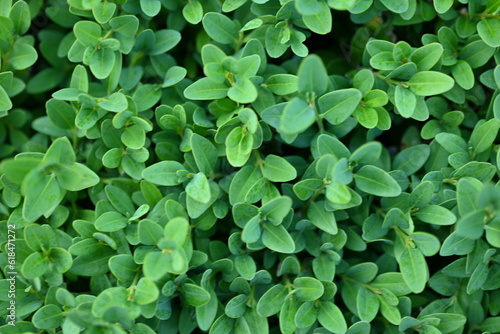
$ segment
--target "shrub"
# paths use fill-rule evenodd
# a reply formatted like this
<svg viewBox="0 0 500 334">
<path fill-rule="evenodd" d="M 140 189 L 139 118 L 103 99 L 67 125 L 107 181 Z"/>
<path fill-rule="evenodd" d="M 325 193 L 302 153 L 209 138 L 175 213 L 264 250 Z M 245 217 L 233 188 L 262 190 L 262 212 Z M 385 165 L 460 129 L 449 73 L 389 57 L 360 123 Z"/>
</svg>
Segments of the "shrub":
<svg viewBox="0 0 500 334">
<path fill-rule="evenodd" d="M 500 200 L 498 131 L 500 127 L 500 0 L 109 0 L 1 0 L 0 5 L 0 192 L 0 238 L 1 244 L 0 319 L 1 333 L 192 333 L 235 334 L 298 333 L 500 333 Z"/>
</svg>

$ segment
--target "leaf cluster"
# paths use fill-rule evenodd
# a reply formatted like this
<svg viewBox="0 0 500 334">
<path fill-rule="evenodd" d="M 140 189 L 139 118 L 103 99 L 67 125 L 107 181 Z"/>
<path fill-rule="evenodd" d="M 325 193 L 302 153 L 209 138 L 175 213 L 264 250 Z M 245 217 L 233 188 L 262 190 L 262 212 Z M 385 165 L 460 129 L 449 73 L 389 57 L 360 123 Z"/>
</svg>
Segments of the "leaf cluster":
<svg viewBox="0 0 500 334">
<path fill-rule="evenodd" d="M 2 0 L 0 8 L 0 333 L 83 333 L 178 333 L 247 334 L 500 333 L 500 141 L 500 0 L 66 0 Z M 8 318 L 12 297 L 12 271 L 15 275 L 16 320 Z"/>
</svg>

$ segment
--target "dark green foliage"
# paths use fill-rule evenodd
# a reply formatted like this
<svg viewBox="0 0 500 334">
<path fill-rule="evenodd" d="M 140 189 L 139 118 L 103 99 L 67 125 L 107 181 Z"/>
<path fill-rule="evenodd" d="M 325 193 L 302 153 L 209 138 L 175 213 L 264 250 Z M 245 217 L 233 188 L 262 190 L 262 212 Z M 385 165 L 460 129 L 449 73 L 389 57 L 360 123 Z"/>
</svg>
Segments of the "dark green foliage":
<svg viewBox="0 0 500 334">
<path fill-rule="evenodd" d="M 500 0 L 1 0 L 0 5 L 0 333 L 233 334 L 500 333 L 500 141 Z"/>
</svg>

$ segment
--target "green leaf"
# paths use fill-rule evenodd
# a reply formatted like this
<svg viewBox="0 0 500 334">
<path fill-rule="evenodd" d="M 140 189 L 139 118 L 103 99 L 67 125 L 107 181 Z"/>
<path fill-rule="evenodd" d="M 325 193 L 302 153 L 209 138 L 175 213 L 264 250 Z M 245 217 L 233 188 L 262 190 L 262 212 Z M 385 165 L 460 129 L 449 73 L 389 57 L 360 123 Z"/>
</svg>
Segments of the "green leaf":
<svg viewBox="0 0 500 334">
<path fill-rule="evenodd" d="M 464 177 L 459 180 L 457 187 L 457 202 L 458 210 L 461 216 L 463 216 L 477 209 L 479 209 L 478 204 L 478 195 L 483 186 L 482 182 L 476 179 L 468 177 Z"/>
<path fill-rule="evenodd" d="M 149 278 L 153 280 L 158 280 L 166 274 L 171 272 L 171 268 L 172 258 L 170 254 L 162 252 L 148 252 L 144 258 L 143 263 L 143 268 L 144 276 Z M 163 267 L 157 267 L 160 263 Z"/>
<path fill-rule="evenodd" d="M 323 253 L 313 259 L 313 270 L 314 274 L 319 280 L 326 281 L 332 281 L 335 275 L 336 268 L 331 262 L 332 258 L 329 254 Z"/>
<path fill-rule="evenodd" d="M 178 66 L 172 66 L 172 67 L 168 69 L 165 75 L 165 77 L 161 87 L 164 88 L 173 86 L 178 83 L 186 77 L 187 71 L 185 68 Z"/>
<path fill-rule="evenodd" d="M 491 246 L 499 248 L 500 246 L 500 219 L 497 217 L 492 220 L 484 227 L 486 232 L 486 239 Z"/>
<path fill-rule="evenodd" d="M 14 24 L 14 29 L 17 35 L 22 35 L 28 31 L 31 24 L 31 17 L 29 5 L 24 1 L 16 1 L 12 7 L 10 13 L 10 18 Z"/>
<path fill-rule="evenodd" d="M 370 60 L 370 64 L 373 68 L 384 71 L 390 71 L 394 70 L 399 67 L 401 63 L 395 60 L 394 59 L 392 52 L 384 51 L 376 54 L 372 56 Z"/>
<path fill-rule="evenodd" d="M 388 173 L 381 169 L 377 167 L 370 165 L 366 165 L 361 168 L 354 176 L 355 182 L 357 187 L 364 192 L 378 196 L 387 197 L 393 197 L 397 196 L 401 193 L 401 189 L 399 185 Z"/>
<path fill-rule="evenodd" d="M 61 128 L 66 129 L 71 129 L 75 127 L 75 118 L 76 114 L 74 109 L 67 103 L 63 101 L 51 99 L 46 103 L 46 108 L 47 114 L 51 121 L 56 125 Z"/>
<path fill-rule="evenodd" d="M 421 208 L 428 204 L 431 200 L 434 194 L 434 186 L 432 182 L 428 181 L 422 181 L 418 186 L 414 188 L 409 199 L 410 205 L 414 207 Z"/>
<path fill-rule="evenodd" d="M 407 175 L 411 175 L 417 172 L 425 163 L 428 159 L 431 151 L 429 146 L 424 144 L 420 144 L 418 145 L 412 146 L 402 151 L 395 156 L 393 164 L 393 168 L 395 169 L 404 171 Z"/>
<path fill-rule="evenodd" d="M 424 289 L 427 281 L 429 277 L 429 272 L 427 264 L 424 257 L 422 253 L 419 249 L 406 246 L 400 256 L 398 261 L 403 278 L 405 282 L 412 292 L 417 293 L 421 293 Z"/>
<path fill-rule="evenodd" d="M 116 10 L 117 5 L 115 3 L 107 2 L 100 2 L 96 7 L 92 8 L 92 11 L 93 15 L 98 23 L 103 24 L 107 23 L 113 16 Z"/>
<path fill-rule="evenodd" d="M 320 1 L 316 0 L 297 0 L 295 4 L 297 10 L 300 14 L 305 15 L 311 15 L 318 14 L 323 8 L 322 4 Z"/>
<path fill-rule="evenodd" d="M 467 163 L 455 171 L 453 177 L 457 179 L 463 177 L 473 177 L 481 181 L 485 182 L 490 181 L 494 174 L 495 173 L 496 167 L 490 164 L 491 163 L 481 162 L 472 161 Z"/>
<path fill-rule="evenodd" d="M 287 49 L 288 49 L 288 45 L 281 43 L 282 35 L 282 29 L 274 27 L 275 26 L 270 25 L 266 32 L 265 40 L 265 44 L 266 50 L 269 56 L 273 58 L 277 58 L 284 54 Z"/>
<path fill-rule="evenodd" d="M 33 221 L 45 214 L 52 211 L 61 201 L 65 192 L 60 188 L 56 178 L 52 175 L 47 175 L 41 172 L 35 170 L 26 177 L 23 183 L 22 191 L 25 195 L 23 206 L 23 217 L 28 221 Z M 29 190 L 24 188 L 29 186 Z"/>
<path fill-rule="evenodd" d="M 498 317 L 489 317 L 484 320 L 479 326 L 480 330 L 488 332 L 495 333 L 495 331 L 497 331 L 500 325 L 500 316 L 496 316 Z"/>
<path fill-rule="evenodd" d="M 38 55 L 35 49 L 31 45 L 19 42 L 16 42 L 13 47 L 9 57 L 9 64 L 13 69 L 18 70 L 23 70 L 28 68 L 32 66 L 38 60 Z"/>
<path fill-rule="evenodd" d="M 204 28 L 207 34 L 214 40 L 220 43 L 225 44 L 232 44 L 237 42 L 238 38 L 238 30 L 234 22 L 233 22 L 226 16 L 222 14 L 214 12 L 209 12 L 204 15 L 202 22 Z"/>
<path fill-rule="evenodd" d="M 210 189 L 208 180 L 204 173 L 199 173 L 195 174 L 191 181 L 188 184 L 185 189 L 188 196 L 189 196 L 197 201 L 205 204 L 209 202 L 211 197 Z"/>
<path fill-rule="evenodd" d="M 459 60 L 455 65 L 451 67 L 451 71 L 452 75 L 456 82 L 459 86 L 466 90 L 470 89 L 474 86 L 475 80 L 474 73 L 471 67 L 467 61 Z"/>
<path fill-rule="evenodd" d="M 483 235 L 486 212 L 484 209 L 478 209 L 467 213 L 461 217 L 457 223 L 456 233 L 460 236 L 465 237 L 469 239 L 478 239 Z"/>
<path fill-rule="evenodd" d="M 222 63 L 225 58 L 226 58 L 226 54 L 218 47 L 212 44 L 207 44 L 202 47 L 201 51 L 202 61 L 204 65 L 211 63 L 223 64 Z"/>
<path fill-rule="evenodd" d="M 141 9 L 147 16 L 152 17 L 156 16 L 160 11 L 161 9 L 161 4 L 160 0 L 140 0 L 140 5 Z"/>
<path fill-rule="evenodd" d="M 333 212 L 327 211 L 324 207 L 324 202 L 320 201 L 321 202 L 315 202 L 311 203 L 307 211 L 307 216 L 313 225 L 322 230 L 332 235 L 336 235 L 338 232 L 338 228 L 336 223 L 335 216 Z"/>
<path fill-rule="evenodd" d="M 356 303 L 359 317 L 362 321 L 370 322 L 374 319 L 378 312 L 379 308 L 379 301 L 376 295 L 371 291 L 363 287 L 358 290 L 356 299 Z"/>
<path fill-rule="evenodd" d="M 453 6 L 454 2 L 453 0 L 437 0 L 435 1 L 434 2 L 434 7 L 437 13 L 438 12 L 439 14 L 443 14 L 445 13 Z"/>
<path fill-rule="evenodd" d="M 206 290 L 199 286 L 194 284 L 188 283 L 184 283 L 181 288 L 181 292 L 183 297 L 189 305 L 197 307 L 207 304 L 210 300 L 211 296 Z"/>
<path fill-rule="evenodd" d="M 231 318 L 230 318 L 224 314 L 222 314 L 213 324 L 210 328 L 210 334 L 231 334 L 236 320 Z"/>
<path fill-rule="evenodd" d="M 438 95 L 448 91 L 453 88 L 454 84 L 454 80 L 447 75 L 439 72 L 431 71 L 422 71 L 414 75 L 407 83 L 410 89 L 415 95 L 422 96 Z"/>
<path fill-rule="evenodd" d="M 308 103 L 303 100 L 299 98 L 295 98 L 287 103 L 285 107 L 282 115 L 280 119 L 280 128 L 283 133 L 288 134 L 292 134 L 301 133 L 311 126 L 315 122 L 316 118 L 316 114 L 314 110 Z M 300 86 L 300 76 L 299 78 L 299 88 Z"/>
<path fill-rule="evenodd" d="M 473 148 L 474 153 L 477 154 L 481 153 L 489 149 L 492 145 L 497 135 L 500 128 L 500 120 L 494 118 L 489 120 L 481 125 L 475 128 L 470 138 L 470 142 Z"/>
<path fill-rule="evenodd" d="M 307 15 L 302 15 L 302 20 L 303 18 L 304 23 L 309 29 L 315 33 L 322 35 L 327 34 L 332 30 L 332 17 L 331 10 L 325 2 L 318 2 L 322 9 L 315 14 Z"/>
<path fill-rule="evenodd" d="M 229 200 L 231 205 L 243 202 L 248 202 L 253 203 L 258 201 L 263 195 L 259 193 L 262 191 L 264 179 L 260 171 L 257 166 L 244 166 L 233 178 L 230 185 L 229 192 Z"/>
<path fill-rule="evenodd" d="M 323 181 L 319 179 L 306 179 L 304 180 L 297 182 L 299 183 L 294 184 L 293 189 L 296 196 L 300 199 L 304 201 L 308 199 L 313 195 L 316 190 L 320 188 L 323 184 Z"/>
<path fill-rule="evenodd" d="M 319 299 L 323 295 L 324 291 L 324 287 L 322 283 L 318 280 L 311 277 L 299 277 L 294 280 L 293 284 L 295 288 L 294 293 L 298 300 L 304 302 L 313 301 Z"/>
<path fill-rule="evenodd" d="M 37 328 L 42 329 L 54 329 L 59 327 L 63 322 L 64 318 L 64 314 L 60 307 L 53 304 L 49 304 L 44 306 L 37 310 L 33 316 L 32 322 Z"/>
<path fill-rule="evenodd" d="M 184 96 L 188 99 L 197 100 L 209 100 L 220 99 L 226 97 L 229 89 L 226 85 L 222 83 L 218 83 L 213 81 L 208 78 L 202 78 L 197 81 L 186 88 L 184 92 Z"/>
<path fill-rule="evenodd" d="M 210 300 L 207 304 L 197 307 L 196 308 L 196 316 L 198 325 L 202 330 L 207 331 L 211 328 L 210 327 L 215 319 L 216 318 L 218 306 L 217 301 L 217 296 L 212 288 L 207 289 L 210 295 Z"/>
<path fill-rule="evenodd" d="M 452 232 L 445 240 L 443 243 L 439 254 L 442 256 L 459 255 L 465 255 L 469 253 L 473 250 L 475 244 L 474 240 L 459 235 L 455 232 Z"/>
<path fill-rule="evenodd" d="M 84 276 L 92 276 L 105 274 L 109 271 L 108 262 L 110 257 L 116 254 L 116 252 L 108 247 L 100 247 L 89 254 L 81 255 L 74 259 L 70 272 L 77 275 Z"/>
<path fill-rule="evenodd" d="M 90 21 L 79 21 L 74 25 L 73 30 L 77 40 L 85 47 L 92 46 L 92 47 L 96 46 L 99 42 L 101 37 L 102 32 L 101 28 L 97 23 Z"/>
<path fill-rule="evenodd" d="M 467 289 L 466 290 L 469 295 L 470 295 L 479 290 L 483 285 L 486 281 L 488 277 L 488 265 L 485 263 L 479 263 L 479 265 L 474 269 L 467 285 Z"/>
<path fill-rule="evenodd" d="M 247 307 L 246 305 L 248 301 L 248 296 L 244 294 L 240 294 L 230 299 L 226 305 L 225 310 L 226 315 L 232 318 L 241 318 L 245 312 Z"/>
<path fill-rule="evenodd" d="M 217 162 L 218 155 L 217 150 L 213 143 L 209 140 L 195 133 L 191 137 L 191 144 L 193 155 L 199 170 L 201 172 L 208 174 L 213 171 Z"/>
<path fill-rule="evenodd" d="M 469 63 L 470 66 L 474 69 L 482 66 L 486 64 L 495 52 L 495 48 L 491 47 L 481 40 L 477 40 L 468 44 L 461 50 L 460 55 L 460 59 L 462 59 Z"/>
<path fill-rule="evenodd" d="M 260 217 L 259 216 L 255 216 L 246 222 L 246 223 L 241 234 L 241 239 L 243 242 L 250 243 L 256 242 L 260 239 L 262 232 Z"/>
<path fill-rule="evenodd" d="M 388 98 L 387 93 L 381 90 L 377 89 L 374 89 L 367 92 L 364 97 L 364 105 L 367 107 L 371 108 L 375 108 L 385 106 L 388 102 Z"/>
<path fill-rule="evenodd" d="M 79 191 L 93 186 L 99 183 L 100 179 L 98 175 L 88 167 L 80 163 L 76 163 L 71 166 L 63 165 L 54 166 L 54 170 L 56 174 L 58 183 L 62 189 L 70 191 Z"/>
<path fill-rule="evenodd" d="M 296 328 L 294 321 L 295 316 L 299 307 L 299 305 L 294 299 L 290 298 L 285 300 L 285 301 L 282 305 L 279 316 L 279 325 L 281 332 L 287 334 L 293 334 Z"/>
<path fill-rule="evenodd" d="M 292 238 L 286 229 L 281 225 L 276 226 L 271 224 L 264 224 L 263 227 L 264 229 L 262 237 L 262 241 L 265 246 L 270 249 L 277 252 L 282 253 L 293 253 L 295 249 L 295 244 Z"/>
<path fill-rule="evenodd" d="M 141 243 L 145 245 L 156 245 L 163 236 L 163 229 L 160 225 L 153 221 L 149 219 L 144 219 L 139 222 L 138 227 L 138 235 Z"/>
<path fill-rule="evenodd" d="M 0 86 L 0 112 L 6 111 L 10 110 L 13 106 L 13 105 L 9 97 L 2 86 Z"/>
<path fill-rule="evenodd" d="M 109 259 L 109 267 L 112 274 L 120 281 L 125 282 L 129 282 L 131 283 L 135 276 L 139 267 L 134 261 L 133 256 L 126 254 L 120 254 L 114 256 Z"/>
<path fill-rule="evenodd" d="M 257 90 L 254 84 L 247 78 L 243 77 L 244 78 L 238 78 L 235 83 L 227 92 L 227 96 L 234 101 L 239 103 L 246 104 L 254 102 L 258 96 Z"/>
<path fill-rule="evenodd" d="M 73 262 L 72 256 L 71 255 L 66 249 L 58 247 L 52 247 L 49 252 L 49 255 L 52 260 L 52 263 L 58 273 L 64 273 L 68 271 L 71 267 Z"/>
<path fill-rule="evenodd" d="M 401 313 L 397 307 L 388 303 L 382 298 L 380 298 L 380 307 L 381 315 L 390 323 L 394 325 L 399 325 L 401 321 Z"/>
<path fill-rule="evenodd" d="M 288 214 L 292 206 L 292 202 L 290 198 L 285 196 L 280 196 L 282 197 L 277 197 L 269 201 L 262 206 L 259 210 L 261 217 L 272 223 L 274 225 L 279 225 Z"/>
<path fill-rule="evenodd" d="M 465 152 L 467 152 L 468 146 L 467 148 L 467 144 L 464 139 L 457 135 L 450 133 L 440 133 L 435 136 L 436 141 L 447 151 L 450 153 Z"/>
<path fill-rule="evenodd" d="M 376 127 L 379 121 L 378 117 L 378 113 L 376 109 L 375 108 L 363 107 L 358 107 L 355 111 L 355 116 L 357 120 L 362 126 L 366 128 L 371 129 Z"/>
<path fill-rule="evenodd" d="M 345 185 L 347 185 L 351 183 L 353 179 L 353 175 L 348 161 L 346 158 L 341 158 L 340 160 L 336 162 L 332 171 L 333 173 L 333 177 L 332 181 L 336 181 L 338 183 Z"/>
<path fill-rule="evenodd" d="M 440 242 L 438 238 L 432 234 L 424 232 L 416 232 L 409 235 L 409 236 L 421 251 L 424 256 L 433 256 L 439 252 L 440 248 Z"/>
<path fill-rule="evenodd" d="M 176 171 L 185 170 L 184 166 L 178 162 L 174 161 L 163 161 L 154 164 L 144 169 L 142 173 L 142 177 L 146 180 L 154 184 L 166 186 L 172 186 L 180 184 L 179 177 Z"/>
<path fill-rule="evenodd" d="M 296 178 L 297 174 L 296 169 L 287 161 L 284 158 L 271 154 L 266 156 L 264 163 L 263 176 L 269 180 L 273 182 L 287 182 L 292 180 Z"/>
<path fill-rule="evenodd" d="M 105 213 L 98 217 L 95 223 L 96 229 L 103 232 L 112 232 L 117 231 L 122 229 L 128 225 L 128 219 L 119 213 L 114 211 L 110 211 Z"/>
<path fill-rule="evenodd" d="M 106 48 L 94 49 L 90 46 L 86 51 L 84 57 L 84 62 L 89 65 L 92 73 L 97 79 L 106 79 L 111 73 L 113 69 L 116 59 L 115 53 L 110 49 Z"/>
<path fill-rule="evenodd" d="M 405 88 L 400 85 L 397 85 L 395 91 L 394 97 L 395 101 L 395 105 L 401 116 L 407 118 L 411 117 L 414 113 L 416 107 L 417 99 L 414 93 L 409 89 Z"/>
<path fill-rule="evenodd" d="M 208 210 L 217 199 L 219 195 L 220 191 L 220 187 L 213 181 L 211 180 L 209 181 L 210 197 L 209 201 L 205 203 L 198 201 L 191 196 L 187 196 L 186 202 L 187 210 L 189 217 L 194 219 L 199 217 Z M 215 224 L 215 219 L 214 222 Z"/>
<path fill-rule="evenodd" d="M 445 208 L 441 206 L 437 205 L 429 205 L 424 207 L 417 212 L 415 216 L 420 220 L 427 223 L 437 225 L 453 225 L 456 221 L 456 216 L 452 212 Z"/>
<path fill-rule="evenodd" d="M 111 185 L 107 185 L 104 190 L 109 201 L 116 210 L 129 218 L 135 211 L 135 206 L 127 192 L 116 186 Z"/>
<path fill-rule="evenodd" d="M 331 202 L 337 204 L 346 204 L 350 202 L 352 197 L 351 194 L 350 190 L 346 185 L 339 183 L 335 181 L 331 181 L 329 185 L 326 188 L 326 198 Z"/>
<path fill-rule="evenodd" d="M 369 334 L 371 329 L 370 323 L 359 321 L 350 326 L 346 334 Z"/>
<path fill-rule="evenodd" d="M 118 307 L 124 309 L 129 316 L 133 319 L 137 318 L 141 312 L 141 308 L 133 302 L 129 296 L 129 291 L 124 287 L 113 287 L 107 289 L 100 293 L 94 301 L 92 307 L 92 315 L 101 318 L 106 312 L 106 311 L 113 307 Z"/>
<path fill-rule="evenodd" d="M 41 276 L 45 274 L 49 269 L 49 264 L 46 257 L 43 256 L 42 253 L 36 252 L 29 255 L 24 261 L 21 268 L 21 271 L 24 277 L 28 279 L 33 279 Z"/>
<path fill-rule="evenodd" d="M 373 163 L 379 159 L 382 153 L 383 147 L 381 143 L 376 141 L 371 141 L 373 142 L 368 142 L 362 145 L 355 150 L 349 158 L 349 162 L 356 162 L 362 164 L 369 164 Z"/>
<path fill-rule="evenodd" d="M 313 302 L 306 302 L 301 305 L 298 309 L 295 315 L 295 325 L 299 328 L 305 328 L 310 327 L 316 322 L 317 318 L 317 314 L 318 312 Z"/>
<path fill-rule="evenodd" d="M 327 301 L 321 301 L 318 312 L 318 320 L 321 325 L 330 331 L 337 333 L 345 333 L 347 330 L 347 325 L 344 316 L 341 311 L 336 305 L 331 302 Z"/>
<path fill-rule="evenodd" d="M 249 255 L 237 255 L 234 261 L 235 268 L 236 270 L 241 276 L 242 277 L 247 280 L 252 280 L 255 276 L 257 269 L 256 264 L 253 258 Z"/>
<path fill-rule="evenodd" d="M 201 4 L 198 0 L 193 0 L 191 1 L 190 1 L 184 6 L 182 11 L 183 15 L 187 22 L 191 24 L 197 24 L 202 21 L 203 15 L 203 8 Z"/>
<path fill-rule="evenodd" d="M 153 302 L 158 299 L 159 295 L 159 290 L 157 286 L 151 279 L 146 277 L 142 277 L 138 282 L 135 287 L 134 298 L 134 302 L 139 305 L 145 305 Z"/>
<path fill-rule="evenodd" d="M 408 287 L 403 278 L 402 274 L 398 272 L 388 272 L 379 275 L 371 284 L 373 287 L 381 289 L 386 289 L 392 293 L 397 296 L 403 296 L 409 294 L 412 290 Z"/>
<path fill-rule="evenodd" d="M 136 16 L 132 15 L 121 15 L 110 20 L 109 23 L 113 30 L 119 34 L 125 36 L 135 36 L 139 26 L 139 20 Z"/>
<path fill-rule="evenodd" d="M 235 167 L 241 167 L 246 163 L 249 158 L 252 151 L 254 140 L 253 135 L 249 133 L 241 127 L 237 126 L 231 131 L 227 137 L 225 142 L 226 146 L 226 152 L 227 158 L 230 164 Z"/>
<path fill-rule="evenodd" d="M 265 84 L 267 88 L 271 89 L 271 92 L 277 95 L 287 95 L 292 94 L 298 91 L 298 77 L 294 75 L 288 74 L 276 74 L 271 76 L 267 79 Z"/>
<path fill-rule="evenodd" d="M 381 3 L 385 6 L 391 11 L 395 13 L 402 13 L 408 10 L 409 5 L 409 1 L 407 0 L 400 1 L 392 0 L 381 0 Z"/>
<path fill-rule="evenodd" d="M 310 55 L 303 59 L 300 65 L 297 73 L 298 79 L 298 88 L 300 93 L 305 94 L 309 93 L 314 93 L 318 96 L 325 92 L 327 87 L 328 82 L 328 78 L 327 71 L 320 57 L 316 55 Z M 330 8 L 326 10 L 330 13 Z"/>
<path fill-rule="evenodd" d="M 179 43 L 181 39 L 181 34 L 177 30 L 167 29 L 163 29 L 154 32 L 155 38 L 155 44 L 153 48 L 149 52 L 150 55 L 159 55 L 169 51 L 175 47 Z"/>
<path fill-rule="evenodd" d="M 359 104 L 362 98 L 361 92 L 356 89 L 350 88 L 346 89 L 336 90 L 328 93 L 320 97 L 318 101 L 318 105 L 321 111 L 321 116 L 334 125 L 342 124 L 354 111 Z"/>
<path fill-rule="evenodd" d="M 385 228 L 389 228 L 395 226 L 405 229 L 409 227 L 408 218 L 407 214 L 403 213 L 399 208 L 391 208 L 387 213 L 384 219 L 384 221 L 382 227 Z"/>
<path fill-rule="evenodd" d="M 288 293 L 284 286 L 280 284 L 276 284 L 265 292 L 259 300 L 257 304 L 257 310 L 258 314 L 264 317 L 269 317 L 279 312 L 282 306 L 285 301 L 285 298 Z"/>
<path fill-rule="evenodd" d="M 428 71 L 441 59 L 444 50 L 442 45 L 438 43 L 430 43 L 419 48 L 412 52 L 409 60 L 416 64 L 418 71 Z"/>
<path fill-rule="evenodd" d="M 74 151 L 72 145 L 67 137 L 62 137 L 55 140 L 48 149 L 43 159 L 43 162 L 49 164 L 61 164 L 70 166 L 74 164 L 76 159 Z"/>
<path fill-rule="evenodd" d="M 490 46 L 495 48 L 500 46 L 500 21 L 493 19 L 482 19 L 477 25 L 477 30 L 480 36 L 484 42 Z"/>
<path fill-rule="evenodd" d="M 251 78 L 255 76 L 259 70 L 261 63 L 261 58 L 258 54 L 256 54 L 245 56 L 236 61 L 235 70 L 239 78 Z"/>
<path fill-rule="evenodd" d="M 126 97 L 123 93 L 117 92 L 116 92 L 105 98 L 97 104 L 101 107 L 106 110 L 114 112 L 118 112 L 126 110 L 128 107 L 128 102 Z"/>
</svg>

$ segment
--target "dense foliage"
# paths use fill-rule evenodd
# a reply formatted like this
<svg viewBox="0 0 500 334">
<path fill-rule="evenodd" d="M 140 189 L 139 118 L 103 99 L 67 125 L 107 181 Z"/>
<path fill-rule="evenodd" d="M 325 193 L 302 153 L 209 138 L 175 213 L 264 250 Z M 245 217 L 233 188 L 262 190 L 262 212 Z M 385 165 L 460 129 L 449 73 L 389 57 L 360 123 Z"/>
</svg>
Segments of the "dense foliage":
<svg viewBox="0 0 500 334">
<path fill-rule="evenodd" d="M 1 0 L 0 5 L 0 265 L 0 333 L 211 333 L 215 334 L 318 333 L 500 333 L 500 146 L 497 140 L 500 119 L 500 0 Z"/>
</svg>

